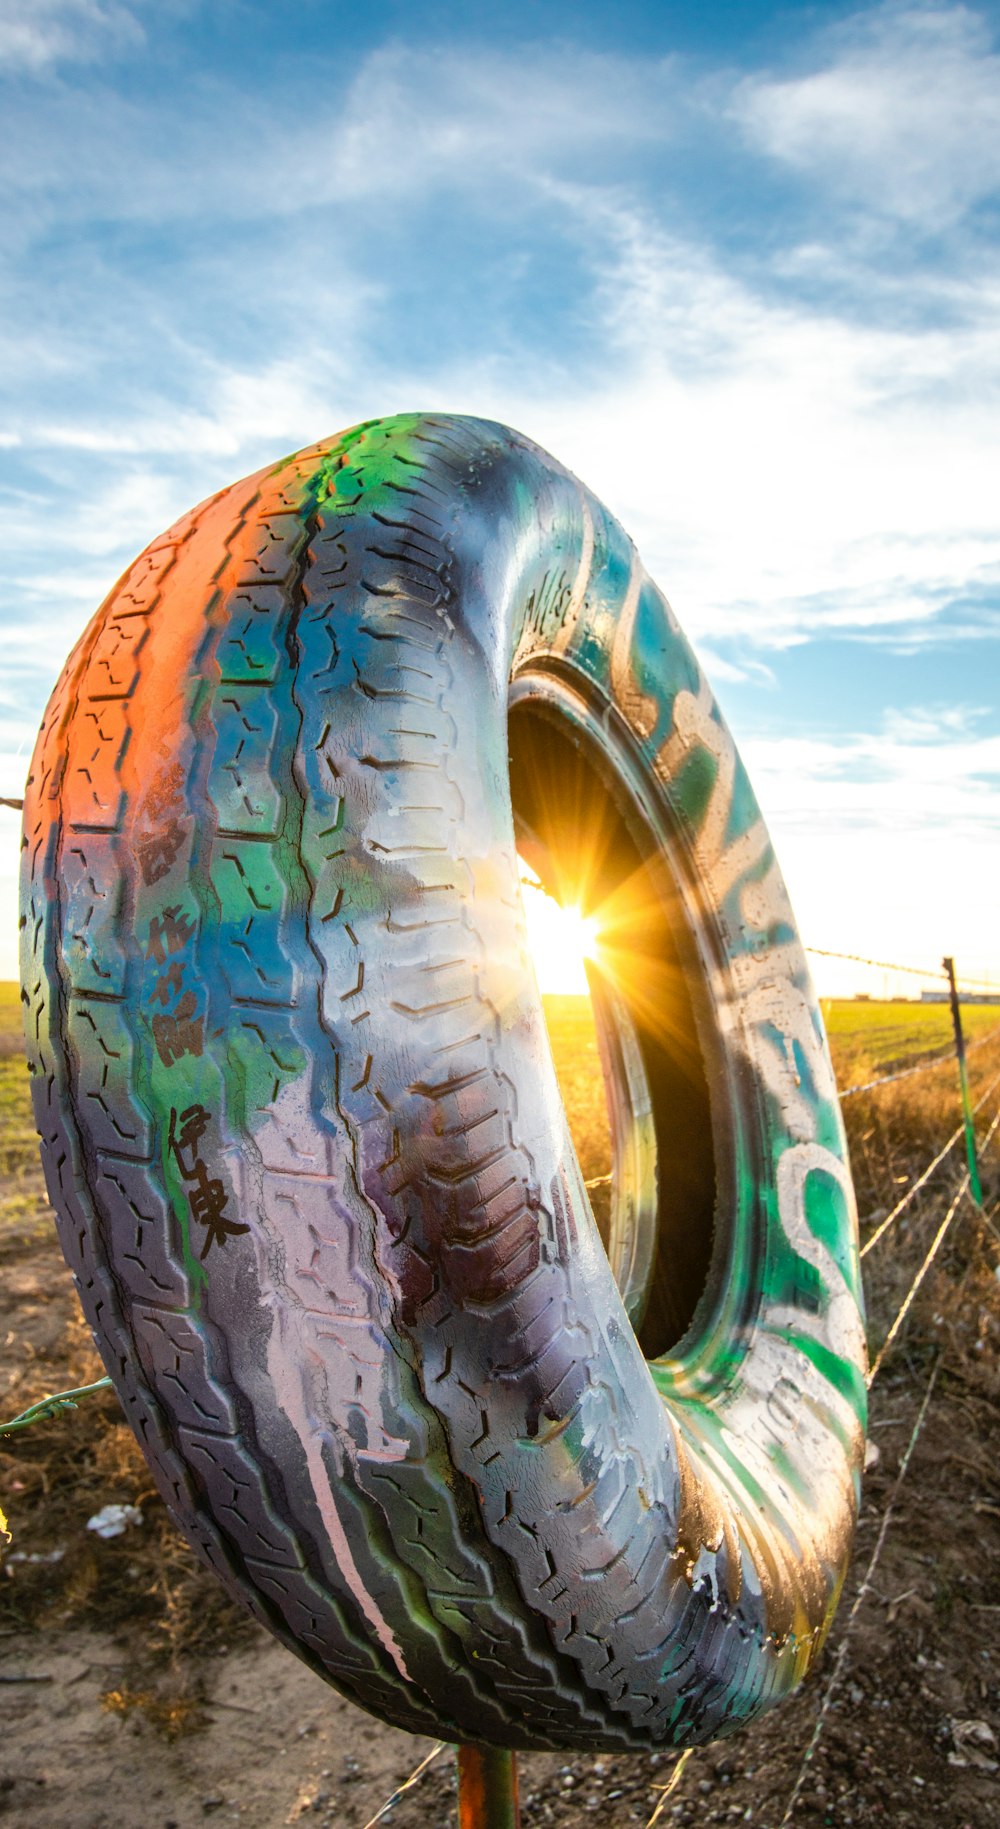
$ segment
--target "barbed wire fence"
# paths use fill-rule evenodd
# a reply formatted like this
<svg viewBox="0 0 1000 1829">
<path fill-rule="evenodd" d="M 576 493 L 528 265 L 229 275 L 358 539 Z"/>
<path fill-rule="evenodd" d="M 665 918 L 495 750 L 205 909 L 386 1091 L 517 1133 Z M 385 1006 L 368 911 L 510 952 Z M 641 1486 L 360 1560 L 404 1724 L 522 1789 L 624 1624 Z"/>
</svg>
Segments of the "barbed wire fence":
<svg viewBox="0 0 1000 1829">
<path fill-rule="evenodd" d="M 876 1540 L 841 1632 L 837 1651 L 818 1706 L 812 1731 L 805 1748 L 777 1829 L 789 1829 L 811 1765 L 821 1741 L 836 1696 L 844 1676 L 854 1626 L 869 1597 L 916 1447 L 923 1431 L 943 1361 L 943 1351 L 938 1349 L 913 1427 L 884 1510 Z M 959 1178 L 944 1216 L 882 1340 L 868 1374 L 867 1382 L 870 1390 L 880 1374 L 890 1349 L 897 1342 L 920 1288 L 970 1190 L 970 1173 L 966 1169 Z M 965 1132 L 961 1124 L 862 1248 L 861 1256 L 866 1257 L 929 1182 L 934 1172 L 944 1163 Z M 697 1749 L 687 1749 L 679 1758 L 645 1828 L 652 1829 L 660 1821 L 668 1798 L 675 1795 L 690 1761 L 697 1763 Z M 445 1747 L 440 1744 L 364 1827 L 374 1829 L 405 1791 L 413 1785 Z M 976 1154 L 983 1159 L 1000 1127 L 999 1105 Z M 1000 1083 L 998 1073 L 980 1096 L 974 1109 L 979 1112 Z M 991 1227 L 993 1216 L 981 1213 Z"/>
<path fill-rule="evenodd" d="M 927 1417 L 944 1356 L 939 1349 L 883 1514 L 876 1541 L 840 1635 L 838 1647 L 778 1829 L 789 1829 L 846 1668 L 853 1628 L 870 1594 L 908 1472 Z M 873 1387 L 889 1353 L 898 1340 L 921 1287 L 965 1199 L 970 1195 L 973 1176 L 967 1167 L 953 1192 L 946 1213 L 905 1293 L 871 1363 L 867 1381 Z M 894 1226 L 947 1161 L 958 1144 L 968 1135 L 971 1124 L 1000 1084 L 998 1072 L 971 1106 L 963 1083 L 963 1119 L 862 1246 L 860 1254 L 863 1261 Z M 955 1032 L 952 1044 L 902 1069 L 845 1089 L 839 1094 L 841 1102 L 955 1062 L 960 1066 L 964 1055 L 984 1048 L 1000 1036 L 1000 1025 L 965 1045 L 959 1012 L 953 1004 Z M 929 970 L 827 949 L 807 948 L 809 952 L 887 971 L 897 971 L 936 983 L 949 980 L 945 967 Z M 661 1821 L 669 1798 L 676 1795 L 690 1763 L 697 1769 L 698 1749 L 688 1749 L 680 1755 L 645 1827 L 651 1829 Z M 364 1827 L 374 1829 L 445 1748 L 439 1743 Z M 985 1156 L 1000 1126 L 1000 1110 L 998 1106 L 981 1145 L 971 1142 L 975 1161 Z M 957 987 L 959 996 L 981 992 L 995 996 L 995 987 L 963 980 Z M 1000 1232 L 993 1226 L 993 1215 L 983 1212 L 981 1200 L 971 1202 L 1000 1246 Z M 589 1178 L 588 1188 L 609 1182 L 609 1175 Z"/>
<path fill-rule="evenodd" d="M 965 1139 L 968 1165 L 952 1189 L 946 1212 L 882 1339 L 868 1373 L 869 1389 L 874 1385 L 892 1348 L 897 1344 L 920 1289 L 966 1199 L 996 1244 L 1000 1278 L 1000 1229 L 995 1225 L 996 1211 L 985 1211 L 978 1169 L 1000 1127 L 1000 1105 L 994 1113 L 981 1144 L 976 1143 L 974 1120 L 1000 1084 L 998 1072 L 972 1105 L 965 1075 L 965 1056 L 986 1047 L 1000 1036 L 1000 1025 L 966 1044 L 959 1010 L 962 1002 L 1000 1000 L 995 986 L 956 977 L 947 958 L 941 968 L 927 969 L 830 949 L 806 947 L 808 953 L 948 986 L 953 1024 L 953 1044 L 930 1051 L 901 1068 L 848 1087 L 838 1094 L 842 1102 L 953 1063 L 958 1067 L 963 1120 L 862 1245 L 860 1255 L 863 1262 L 943 1168 L 960 1142 Z M 789 1829 L 846 1669 L 852 1630 L 870 1593 L 903 1487 L 932 1402 L 944 1355 L 939 1348 L 882 1517 L 874 1546 L 841 1632 L 837 1649 L 778 1829 Z M 46 1397 L 0 1426 L 0 1438 L 73 1407 L 91 1394 L 110 1388 L 111 1380 L 105 1377 L 87 1385 Z M 438 1741 L 368 1820 L 364 1829 L 376 1829 L 444 1754 L 457 1750 Z M 645 1827 L 651 1829 L 661 1821 L 668 1799 L 676 1794 L 690 1763 L 698 1770 L 698 1749 L 688 1749 L 677 1760 Z M 19 808 L 20 801 L 0 798 L 0 805 Z M 868 1029 L 856 1032 L 871 1041 L 879 1032 Z M 611 1178 L 602 1175 L 587 1181 L 590 1188 Z"/>
</svg>

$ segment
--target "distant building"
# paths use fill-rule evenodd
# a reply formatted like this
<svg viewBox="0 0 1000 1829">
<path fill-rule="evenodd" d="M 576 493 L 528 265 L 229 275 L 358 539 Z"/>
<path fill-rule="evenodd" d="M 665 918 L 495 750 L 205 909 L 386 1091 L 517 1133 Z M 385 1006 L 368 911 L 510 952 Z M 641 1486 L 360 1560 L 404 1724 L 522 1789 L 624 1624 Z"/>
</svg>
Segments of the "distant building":
<svg viewBox="0 0 1000 1829">
<path fill-rule="evenodd" d="M 995 993 L 963 992 L 959 992 L 959 1002 L 963 1005 L 1000 1005 L 1000 992 Z M 922 990 L 920 1002 L 932 1004 L 947 1004 L 950 1000 L 948 990 Z"/>
</svg>

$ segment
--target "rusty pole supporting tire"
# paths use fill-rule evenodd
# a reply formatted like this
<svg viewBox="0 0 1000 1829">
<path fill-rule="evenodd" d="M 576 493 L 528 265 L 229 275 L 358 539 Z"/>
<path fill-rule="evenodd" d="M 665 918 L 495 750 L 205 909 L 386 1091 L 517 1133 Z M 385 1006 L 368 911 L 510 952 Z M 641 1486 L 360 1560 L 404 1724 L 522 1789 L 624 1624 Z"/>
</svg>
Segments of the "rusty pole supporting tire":
<svg viewBox="0 0 1000 1829">
<path fill-rule="evenodd" d="M 112 591 L 73 653 L 44 717 L 23 811 L 22 980 L 36 1119 L 61 1239 L 110 1374 L 173 1516 L 233 1594 L 342 1693 L 404 1728 L 477 1745 L 609 1749 L 690 1743 L 726 1734 L 788 1693 L 814 1659 L 835 1607 L 852 1538 L 866 1416 L 854 1198 L 825 1036 L 780 875 L 750 787 L 698 663 L 619 525 L 567 471 L 515 432 L 478 420 L 411 414 L 358 427 L 224 490 L 151 544 Z M 567 1131 L 525 938 L 515 842 L 553 888 L 571 884 L 602 917 L 608 943 L 597 1003 L 616 1139 L 611 1274 Z"/>
<path fill-rule="evenodd" d="M 499 1748 L 479 1748 L 463 1745 L 458 1747 L 459 1829 L 520 1829 L 520 1819 L 516 1754 Z"/>
</svg>

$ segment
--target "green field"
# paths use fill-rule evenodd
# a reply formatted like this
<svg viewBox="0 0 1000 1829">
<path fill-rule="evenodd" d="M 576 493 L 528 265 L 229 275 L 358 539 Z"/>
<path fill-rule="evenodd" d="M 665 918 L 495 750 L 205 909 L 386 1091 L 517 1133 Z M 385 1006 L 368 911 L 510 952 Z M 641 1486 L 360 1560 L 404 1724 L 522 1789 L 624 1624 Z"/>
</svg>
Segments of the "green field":
<svg viewBox="0 0 1000 1829">
<path fill-rule="evenodd" d="M 19 986 L 16 982 L 0 982 L 0 1037 L 12 1035 L 20 1036 L 22 1032 L 22 1009 Z"/>
<path fill-rule="evenodd" d="M 173 1736 L 192 1724 L 212 1730 L 203 1699 L 209 1656 L 233 1655 L 227 1673 L 263 1656 L 217 1582 L 194 1561 L 153 1494 L 137 1447 L 111 1394 L 0 1444 L 0 1493 L 19 1557 L 0 1584 L 14 1663 L 35 1655 L 46 1627 L 108 1634 L 105 1667 L 126 1671 L 90 1704 L 99 1730 L 93 1740 L 107 1772 L 121 1755 L 104 1739 L 107 1712 L 132 1710 L 149 1758 L 153 1731 Z M 986 1444 L 995 1407 L 996 1256 L 973 1231 L 969 1202 L 908 1325 L 908 1346 L 919 1358 L 948 1338 L 950 1381 L 963 1405 L 938 1425 L 941 1448 L 925 1457 L 923 1491 L 896 1527 L 888 1593 L 912 1597 L 919 1575 L 929 1591 L 920 1627 L 958 1695 L 982 1631 L 979 1595 L 1000 1597 L 986 1545 L 970 1578 L 961 1531 L 952 1546 L 954 1517 L 971 1515 L 972 1495 L 991 1491 L 988 1449 L 969 1449 L 969 1421 Z M 102 1371 L 60 1254 L 40 1167 L 20 1025 L 19 988 L 0 983 L 0 1416 L 12 1417 L 46 1393 L 93 1383 Z M 846 1090 L 940 1052 L 941 1065 L 844 1102 L 843 1110 L 863 1231 L 869 1233 L 961 1122 L 948 1007 L 908 1003 L 835 1001 L 823 1005 L 839 1085 Z M 611 1212 L 611 1139 L 592 1009 L 587 997 L 547 996 L 543 1001 L 560 1088 L 597 1225 L 606 1240 Z M 883 1339 L 925 1252 L 963 1163 L 956 1151 L 939 1183 L 901 1221 L 889 1249 L 865 1261 L 865 1288 L 872 1341 Z M 868 1628 L 866 1669 L 875 1671 L 903 1724 L 926 1721 L 925 1692 L 908 1697 L 891 1687 L 905 1662 L 881 1615 Z M 973 1099 L 982 1099 L 1000 1068 L 1000 1039 L 976 1045 L 1000 1026 L 1000 1008 L 965 1008 Z M 141 1504 L 144 1524 L 118 1556 L 87 1533 L 86 1519 L 109 1500 Z M 918 1401 L 900 1373 L 892 1389 L 890 1418 L 876 1410 L 876 1443 L 888 1458 L 898 1444 L 887 1425 L 908 1425 Z M 216 1745 L 217 1791 L 234 1782 L 232 1749 L 223 1740 Z M 754 1755 L 761 1770 L 773 1770 L 787 1731 L 781 1724 L 764 1757 Z M 982 1167 L 989 1202 L 1000 1192 L 994 1149 Z M 870 1763 L 873 1727 L 859 1709 L 858 1742 Z M 867 1492 L 883 1502 L 890 1485 L 875 1468 Z M 47 1755 L 52 1729 L 40 1711 L 34 1732 Z M 886 1771 L 899 1752 L 896 1729 L 879 1756 Z M 929 1536 L 927 1490 L 945 1521 Z M 81 1820 L 75 1808 L 47 1820 L 67 1826 Z M 946 1459 L 950 1442 L 959 1443 L 963 1460 Z M 924 1551 L 941 1545 L 932 1571 Z M 962 1823 L 984 1819 L 963 1806 Z M 982 1141 L 991 1111 L 979 1118 Z M 442 1807 L 432 1820 L 451 1821 Z"/>
<path fill-rule="evenodd" d="M 592 1006 L 588 996 L 545 995 L 543 1003 L 555 1067 L 583 1177 L 588 1181 L 591 1203 L 602 1237 L 606 1237 L 611 1204 L 610 1172 L 612 1165 L 612 1141 Z"/>
<path fill-rule="evenodd" d="M 953 1107 L 957 1111 L 958 1088 L 955 1073 L 951 1016 L 948 1006 L 892 1001 L 823 1000 L 823 1009 L 838 1086 L 844 1090 L 941 1056 L 940 1070 L 903 1083 L 940 1106 L 950 1122 Z M 590 999 L 580 996 L 549 996 L 543 999 L 554 1059 L 575 1145 L 585 1179 L 599 1183 L 591 1188 L 591 1201 L 602 1228 L 610 1207 L 610 1188 L 603 1180 L 611 1168 L 611 1140 Z M 996 1031 L 1000 1046 L 1000 1007 L 962 1006 L 963 1027 L 969 1049 L 970 1074 L 978 1080 L 978 1069 L 994 1058 L 994 1050 L 980 1054 L 979 1044 Z M 920 1106 L 920 1123 L 930 1123 L 930 1112 L 923 1101 Z"/>
<path fill-rule="evenodd" d="M 922 1056 L 950 1050 L 954 1044 L 950 1007 L 902 1000 L 885 1001 L 823 1000 L 821 1005 L 839 1085 L 843 1087 L 855 1082 L 859 1072 L 888 1072 L 913 1064 Z M 1000 1006 L 962 1005 L 962 1024 L 967 1043 L 972 1046 L 1000 1028 Z"/>
<path fill-rule="evenodd" d="M 31 1109 L 30 1084 L 25 1066 L 22 1033 L 22 1009 L 19 986 L 13 983 L 0 983 L 0 1177 L 16 1177 L 26 1169 L 35 1169 L 38 1165 L 38 1146 Z M 12 1211 L 19 1211 L 22 1200 L 19 1190 L 6 1187 L 0 1194 L 0 1221 Z"/>
<path fill-rule="evenodd" d="M 867 1077 L 897 1070 L 940 1052 L 945 1056 L 953 1046 L 949 1007 L 898 1001 L 823 1000 L 822 1008 L 839 1086 L 848 1087 Z M 544 1002 L 560 1082 L 585 1177 L 605 1176 L 610 1168 L 611 1148 L 590 999 L 568 996 L 548 996 Z M 18 985 L 0 982 L 0 1175 L 14 1177 L 37 1164 L 37 1148 L 21 1039 L 21 1005 Z M 978 1043 L 1000 1028 L 1000 1007 L 963 1006 L 963 1025 L 974 1061 Z M 10 1200 L 19 1205 L 17 1188 L 0 1199 L 0 1216 Z M 595 1204 L 602 1209 L 608 1195 L 595 1190 Z"/>
</svg>

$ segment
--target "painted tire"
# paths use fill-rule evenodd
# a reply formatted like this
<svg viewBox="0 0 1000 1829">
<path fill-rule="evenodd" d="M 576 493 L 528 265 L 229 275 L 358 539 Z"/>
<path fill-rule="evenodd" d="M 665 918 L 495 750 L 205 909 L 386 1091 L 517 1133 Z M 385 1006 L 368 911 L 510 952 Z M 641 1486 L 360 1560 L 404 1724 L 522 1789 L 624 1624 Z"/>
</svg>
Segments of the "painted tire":
<svg viewBox="0 0 1000 1829">
<path fill-rule="evenodd" d="M 61 1238 L 107 1366 L 173 1516 L 235 1595 L 323 1676 L 372 1712 L 417 1732 L 524 1747 L 618 1748 L 709 1740 L 787 1694 L 813 1658 L 835 1607 L 855 1517 L 866 1413 L 854 1203 L 823 1029 L 773 853 L 741 765 L 694 656 L 619 526 L 563 468 L 514 432 L 475 419 L 403 416 L 358 427 L 216 495 L 144 551 L 92 621 L 52 695 L 33 762 L 24 815 L 23 984 L 37 1126 Z M 618 1267 L 636 1325 L 630 1323 L 596 1229 L 563 1114 L 525 939 L 511 803 L 525 848 L 609 910 L 603 1036 L 634 1162 L 617 1231 L 646 1267 Z"/>
</svg>

